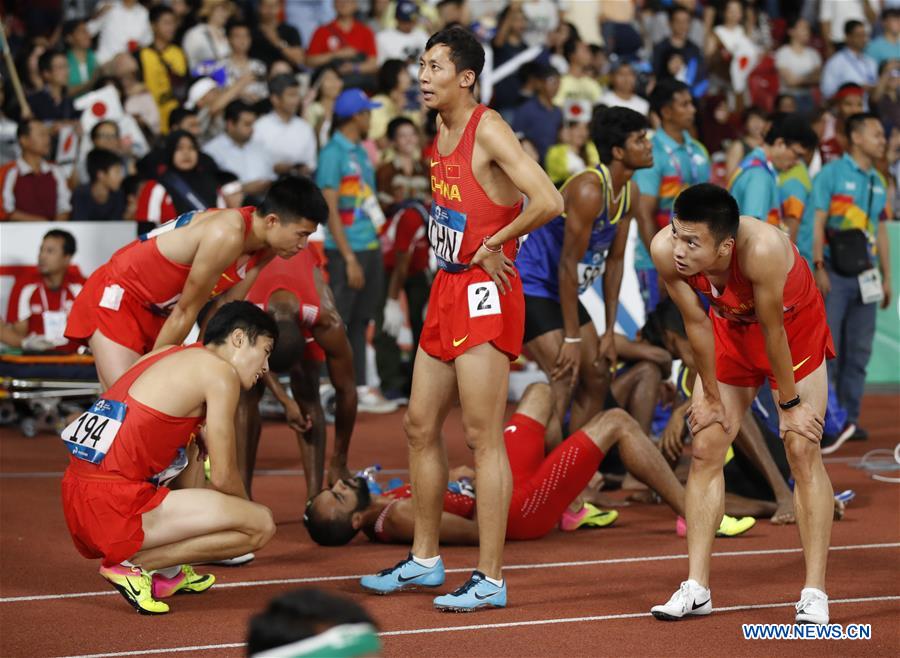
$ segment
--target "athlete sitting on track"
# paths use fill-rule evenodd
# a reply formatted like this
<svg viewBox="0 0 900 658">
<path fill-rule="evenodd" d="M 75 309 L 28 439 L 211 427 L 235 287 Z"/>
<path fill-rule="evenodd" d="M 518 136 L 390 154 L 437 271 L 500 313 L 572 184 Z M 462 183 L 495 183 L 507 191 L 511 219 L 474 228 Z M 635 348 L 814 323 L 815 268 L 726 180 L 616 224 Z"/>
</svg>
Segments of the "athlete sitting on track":
<svg viewBox="0 0 900 658">
<path fill-rule="evenodd" d="M 591 133 L 602 162 L 571 177 L 560 188 L 564 203 L 564 211 L 548 223 L 532 232 L 522 246 L 516 262 L 521 271 L 525 302 L 525 345 L 545 373 L 550 377 L 556 398 L 556 413 L 562 416 L 571 405 L 571 425 L 579 428 L 603 408 L 609 384 L 609 367 L 617 362 L 614 333 L 632 205 L 637 188 L 631 181 L 633 172 L 653 165 L 652 149 L 646 135 L 649 125 L 645 117 L 628 108 L 596 109 L 591 122 Z M 602 272 L 607 328 L 601 338 L 578 296 L 591 287 Z"/>
<path fill-rule="evenodd" d="M 635 420 L 620 408 L 601 412 L 545 456 L 546 439 L 559 431 L 552 392 L 548 384 L 536 383 L 529 386 L 504 431 L 504 439 L 512 470 L 513 490 L 506 532 L 507 539 L 521 540 L 542 538 L 561 522 L 564 530 L 586 525 L 608 525 L 610 514 L 582 504 L 579 495 L 589 482 L 608 451 L 616 444 L 627 467 L 640 480 L 657 491 L 678 515 L 683 515 L 684 490 L 654 445 L 641 431 Z M 408 543 L 413 539 L 414 513 L 411 488 L 407 485 L 372 499 L 363 478 L 339 482 L 309 502 L 304 521 L 312 538 L 321 545 L 344 545 L 362 529 L 371 540 L 386 543 Z M 475 498 L 447 491 L 444 496 L 440 527 L 440 542 L 452 544 L 477 544 L 479 539 L 478 525 L 473 518 Z M 723 531 L 734 535 L 736 526 L 743 532 L 749 527 L 742 519 L 723 521 Z M 370 592 L 386 594 L 376 577 L 362 578 L 362 586 Z"/>
<path fill-rule="evenodd" d="M 76 548 L 87 558 L 102 558 L 100 573 L 142 614 L 164 614 L 170 607 L 159 599 L 181 592 L 202 592 L 213 585 L 213 575 L 197 575 L 189 564 L 220 560 L 261 548 L 276 532 L 270 510 L 248 500 L 235 463 L 234 416 L 240 390 L 250 388 L 268 370 L 267 360 L 277 336 L 277 327 L 269 315 L 248 302 L 234 302 L 223 306 L 207 325 L 203 344 L 161 347 L 138 361 L 89 409 L 63 431 L 62 437 L 71 454 L 62 485 L 63 510 Z M 211 488 L 170 491 L 163 482 L 179 473 L 170 467 L 179 452 L 195 440 L 205 422 L 205 448 L 209 453 Z"/>
<path fill-rule="evenodd" d="M 347 456 L 357 414 L 357 392 L 352 352 L 345 326 L 337 310 L 331 289 L 325 281 L 314 252 L 306 249 L 292 259 L 272 261 L 264 268 L 246 298 L 263 308 L 275 319 L 279 328 L 279 339 L 270 361 L 271 371 L 265 375 L 265 382 L 285 408 L 288 423 L 296 433 L 302 456 L 308 499 L 322 490 L 326 442 L 326 423 L 319 392 L 319 378 L 322 360 L 326 363 L 330 380 L 335 389 L 335 445 L 327 473 L 328 485 L 351 476 L 347 466 Z M 250 493 L 260 433 L 259 403 L 263 390 L 261 384 L 242 395 L 237 426 L 238 462 Z M 293 398 L 287 395 L 276 374 L 289 372 Z"/>
<path fill-rule="evenodd" d="M 120 249 L 90 276 L 74 303 L 66 327 L 66 337 L 89 345 L 94 356 L 101 385 L 105 391 L 143 355 L 162 346 L 181 344 L 192 328 L 202 307 L 211 298 L 222 294 L 217 303 L 243 298 L 261 267 L 275 255 L 288 259 L 305 247 L 308 237 L 327 216 L 327 206 L 318 188 L 308 179 L 288 177 L 273 184 L 261 206 L 187 212 Z"/>
</svg>

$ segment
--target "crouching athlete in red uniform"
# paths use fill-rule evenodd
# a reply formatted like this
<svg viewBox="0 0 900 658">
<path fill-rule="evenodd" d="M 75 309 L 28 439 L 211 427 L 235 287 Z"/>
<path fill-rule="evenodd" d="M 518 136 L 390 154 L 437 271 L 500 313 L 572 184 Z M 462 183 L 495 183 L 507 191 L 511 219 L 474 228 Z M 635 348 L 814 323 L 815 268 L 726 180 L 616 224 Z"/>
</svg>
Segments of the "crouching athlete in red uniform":
<svg viewBox="0 0 900 658">
<path fill-rule="evenodd" d="M 148 233 L 117 251 L 110 260 L 91 275 L 78 296 L 68 317 L 65 337 L 89 345 L 94 356 L 101 385 L 105 391 L 142 355 L 162 346 L 181 344 L 192 328 L 202 307 L 213 297 L 222 296 L 216 304 L 243 298 L 261 268 L 274 256 L 289 258 L 305 247 L 308 238 L 327 217 L 327 206 L 319 189 L 308 179 L 287 176 L 273 184 L 261 206 L 188 212 Z"/>
<path fill-rule="evenodd" d="M 688 421 L 693 436 L 691 468 L 686 489 L 689 577 L 667 603 L 651 608 L 655 618 L 674 621 L 689 615 L 706 615 L 712 611 L 709 583 L 710 555 L 716 526 L 724 508 L 723 460 L 760 385 L 767 378 L 778 397 L 781 435 L 795 482 L 794 497 L 797 520 L 806 564 L 806 580 L 795 614 L 797 623 L 829 623 L 825 576 L 834 505 L 832 487 L 821 458 L 820 443 L 827 400 L 826 359 L 835 356 L 822 299 L 811 272 L 787 234 L 776 227 L 741 215 L 733 196 L 715 185 L 697 184 L 676 197 L 671 225 L 658 232 L 650 245 L 653 261 L 669 293 L 681 312 L 698 371 Z M 712 302 L 708 315 L 696 293 L 704 294 Z"/>
<path fill-rule="evenodd" d="M 545 456 L 546 437 L 559 436 L 560 424 L 554 408 L 554 397 L 549 384 L 537 383 L 529 386 L 505 428 L 504 440 L 512 472 L 513 487 L 505 538 L 516 540 L 538 539 L 560 524 L 560 519 L 590 481 L 608 450 L 618 444 L 624 464 L 637 478 L 658 492 L 678 516 L 684 513 L 684 490 L 661 454 L 628 413 L 620 409 L 600 412 Z M 309 503 L 304 520 L 311 537 L 321 545 L 346 545 L 361 529 L 371 540 L 387 543 L 407 543 L 412 540 L 415 520 L 409 485 L 372 499 L 361 477 L 337 483 Z M 440 522 L 440 541 L 451 544 L 478 544 L 479 525 L 473 518 L 476 498 L 445 491 Z M 477 495 L 478 479 L 474 481 Z"/>
<path fill-rule="evenodd" d="M 269 508 L 249 501 L 235 462 L 234 414 L 241 389 L 249 389 L 268 369 L 267 361 L 277 335 L 277 327 L 269 315 L 248 302 L 232 302 L 222 307 L 208 323 L 203 344 L 161 347 L 138 361 L 82 415 L 62 432 L 62 439 L 72 455 L 62 483 L 63 511 L 76 548 L 86 558 L 102 558 L 100 572 L 141 614 L 164 614 L 170 607 L 160 599 L 177 593 L 205 591 L 215 582 L 212 575 L 197 575 L 189 565 L 234 557 L 263 547 L 276 530 Z M 171 465 L 181 453 L 180 468 L 187 466 L 184 449 L 195 441 L 204 422 L 212 488 L 169 490 L 164 483 L 178 474 L 179 468 Z"/>
</svg>

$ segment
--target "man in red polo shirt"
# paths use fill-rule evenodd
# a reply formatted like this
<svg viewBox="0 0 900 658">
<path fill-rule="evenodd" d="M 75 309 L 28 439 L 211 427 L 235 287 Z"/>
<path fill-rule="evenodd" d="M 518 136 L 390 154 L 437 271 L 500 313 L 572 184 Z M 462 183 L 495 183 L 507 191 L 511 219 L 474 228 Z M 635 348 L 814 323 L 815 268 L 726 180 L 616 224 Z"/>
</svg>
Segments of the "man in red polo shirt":
<svg viewBox="0 0 900 658">
<path fill-rule="evenodd" d="M 68 232 L 55 229 L 45 234 L 39 250 L 37 272 L 17 279 L 10 296 L 7 319 L 15 331 L 22 339 L 22 347 L 27 350 L 37 351 L 52 350 L 74 352 L 79 345 L 65 340 L 64 333 L 68 313 L 84 282 L 84 277 L 70 272 L 69 267 L 76 248 L 76 239 Z M 35 340 L 34 336 L 44 340 Z"/>
<path fill-rule="evenodd" d="M 0 195 L 2 199 L 0 206 L 0 220 L 29 221 L 68 220 L 71 209 L 71 195 L 65 176 L 58 167 L 45 161 L 50 152 L 50 137 L 48 129 L 43 122 L 32 119 L 20 122 L 17 131 L 17 137 L 21 152 L 21 157 L 0 168 Z"/>
<path fill-rule="evenodd" d="M 318 68 L 333 63 L 345 81 L 344 87 L 364 86 L 358 76 L 368 76 L 370 81 L 378 69 L 375 36 L 371 29 L 355 18 L 358 8 L 357 0 L 334 0 L 334 5 L 337 16 L 335 20 L 319 27 L 314 33 L 307 52 L 307 65 Z"/>
</svg>

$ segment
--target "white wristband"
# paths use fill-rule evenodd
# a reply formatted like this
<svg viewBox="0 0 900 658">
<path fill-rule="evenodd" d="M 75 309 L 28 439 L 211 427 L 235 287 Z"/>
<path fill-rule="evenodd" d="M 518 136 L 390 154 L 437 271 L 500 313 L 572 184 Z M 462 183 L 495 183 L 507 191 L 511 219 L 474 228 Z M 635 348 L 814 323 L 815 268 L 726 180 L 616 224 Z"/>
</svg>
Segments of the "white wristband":
<svg viewBox="0 0 900 658">
<path fill-rule="evenodd" d="M 564 342 L 570 344 L 575 344 L 583 342 L 581 337 L 564 337 Z"/>
</svg>

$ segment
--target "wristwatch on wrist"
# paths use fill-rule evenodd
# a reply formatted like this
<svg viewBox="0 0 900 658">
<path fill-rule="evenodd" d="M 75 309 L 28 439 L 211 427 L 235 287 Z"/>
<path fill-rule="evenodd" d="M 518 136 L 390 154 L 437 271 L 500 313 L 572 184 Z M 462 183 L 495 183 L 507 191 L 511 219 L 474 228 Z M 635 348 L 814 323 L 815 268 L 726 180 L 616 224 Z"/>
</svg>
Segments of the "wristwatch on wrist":
<svg viewBox="0 0 900 658">
<path fill-rule="evenodd" d="M 779 407 L 783 410 L 788 410 L 800 404 L 801 400 L 799 393 L 792 399 L 785 402 L 779 402 Z"/>
</svg>

